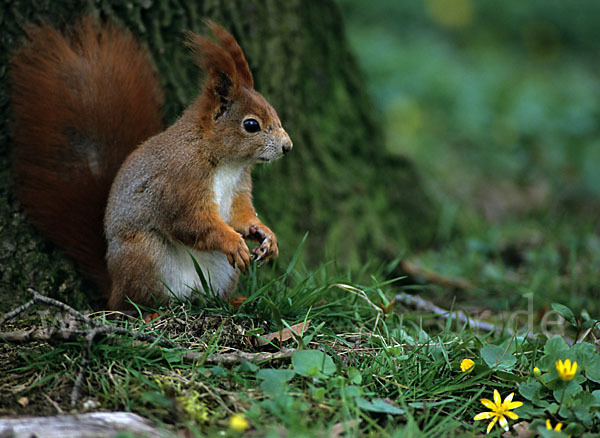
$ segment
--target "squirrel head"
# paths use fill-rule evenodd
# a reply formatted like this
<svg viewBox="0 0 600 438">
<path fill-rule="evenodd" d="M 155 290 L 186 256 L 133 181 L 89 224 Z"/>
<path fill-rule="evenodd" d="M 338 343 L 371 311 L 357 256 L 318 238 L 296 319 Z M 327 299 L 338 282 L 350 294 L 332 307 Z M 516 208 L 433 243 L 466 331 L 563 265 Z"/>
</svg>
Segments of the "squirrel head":
<svg viewBox="0 0 600 438">
<path fill-rule="evenodd" d="M 253 89 L 253 78 L 243 52 L 233 36 L 222 27 L 207 19 L 206 24 L 215 37 L 218 43 L 204 36 L 189 32 L 187 45 L 192 49 L 197 63 L 208 75 L 203 91 L 193 107 L 194 116 L 203 137 L 210 139 L 210 144 L 219 159 L 252 163 L 272 161 L 281 157 L 292 149 L 292 142 L 282 125 L 276 112 L 263 96 Z"/>
</svg>

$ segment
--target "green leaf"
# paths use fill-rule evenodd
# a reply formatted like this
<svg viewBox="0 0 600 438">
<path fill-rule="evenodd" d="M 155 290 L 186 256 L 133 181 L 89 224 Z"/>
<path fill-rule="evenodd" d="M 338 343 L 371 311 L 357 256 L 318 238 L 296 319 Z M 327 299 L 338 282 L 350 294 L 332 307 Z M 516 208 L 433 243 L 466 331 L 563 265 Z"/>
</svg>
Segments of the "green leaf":
<svg viewBox="0 0 600 438">
<path fill-rule="evenodd" d="M 359 385 L 362 381 L 362 376 L 359 370 L 353 367 L 349 367 L 347 372 L 348 376 L 348 379 L 350 383 Z"/>
<path fill-rule="evenodd" d="M 261 390 L 266 394 L 274 396 L 278 396 L 284 394 L 286 390 L 287 386 L 284 382 L 273 380 L 264 380 L 260 385 Z"/>
<path fill-rule="evenodd" d="M 295 266 L 298 261 L 299 258 L 302 251 L 302 249 L 308 237 L 309 232 L 307 231 L 304 235 L 295 252 L 293 255 L 291 260 L 286 270 L 286 276 L 289 276 L 294 269 Z"/>
<path fill-rule="evenodd" d="M 313 399 L 316 401 L 323 401 L 325 398 L 325 389 L 324 387 L 320 387 L 316 388 L 317 387 L 312 387 L 311 390 Z"/>
<path fill-rule="evenodd" d="M 526 399 L 538 405 L 540 401 L 540 393 L 542 386 L 538 381 L 534 381 L 530 383 L 524 383 L 518 386 L 518 390 L 520 395 Z"/>
<path fill-rule="evenodd" d="M 420 409 L 428 409 L 434 407 L 456 402 L 456 398 L 451 398 L 449 399 L 441 400 L 434 402 L 426 401 L 428 402 L 409 402 L 408 405 L 413 408 Z"/>
<path fill-rule="evenodd" d="M 265 380 L 276 380 L 280 381 L 287 382 L 293 378 L 295 374 L 294 370 L 285 369 L 272 369 L 266 368 L 268 369 L 261 369 L 257 374 L 257 378 Z"/>
<path fill-rule="evenodd" d="M 586 365 L 585 372 L 585 376 L 590 380 L 596 383 L 600 383 L 600 356 L 597 352 L 594 357 Z"/>
<path fill-rule="evenodd" d="M 542 416 L 544 416 L 544 408 L 538 408 L 534 407 L 534 405 L 527 401 L 525 401 L 522 406 L 518 408 L 518 412 L 517 413 L 521 419 L 530 419 Z"/>
<path fill-rule="evenodd" d="M 568 322 L 573 326 L 577 326 L 577 322 L 575 317 L 573 313 L 570 308 L 561 304 L 557 303 L 552 303 L 551 305 L 552 309 L 556 311 L 562 315 L 565 319 Z"/>
<path fill-rule="evenodd" d="M 355 397 L 359 397 L 361 393 L 361 390 L 359 386 L 350 385 L 344 389 L 344 393 L 346 397 L 354 398 Z"/>
<path fill-rule="evenodd" d="M 587 319 L 582 325 L 582 330 L 586 330 L 596 325 L 599 321 L 594 319 Z"/>
<path fill-rule="evenodd" d="M 512 382 L 516 382 L 518 383 L 522 381 L 522 378 L 515 374 L 511 372 L 504 371 L 498 370 L 495 374 L 497 378 L 505 381 Z"/>
<path fill-rule="evenodd" d="M 563 338 L 559 336 L 555 336 L 547 341 L 544 347 L 545 354 L 549 355 L 557 353 L 562 353 L 569 350 L 569 347 L 566 343 Z"/>
<path fill-rule="evenodd" d="M 581 424 L 574 422 L 570 422 L 567 426 L 563 431 L 563 434 L 569 436 L 579 436 L 583 434 L 585 430 L 585 429 Z"/>
<path fill-rule="evenodd" d="M 236 368 L 236 371 L 241 372 L 255 372 L 259 370 L 259 367 L 255 364 L 251 362 L 243 360 Z"/>
<path fill-rule="evenodd" d="M 182 358 L 182 356 L 181 355 L 176 353 L 177 352 L 169 352 L 165 354 L 164 357 L 169 363 L 177 363 L 181 362 Z"/>
<path fill-rule="evenodd" d="M 584 424 L 588 424 L 592 422 L 595 415 L 596 415 L 596 411 L 600 404 L 593 395 L 588 392 L 582 392 L 576 397 L 571 408 L 578 420 L 582 421 Z"/>
<path fill-rule="evenodd" d="M 485 344 L 480 350 L 481 356 L 488 366 L 493 369 L 501 369 L 505 370 L 510 369 L 514 366 L 517 361 L 515 357 L 510 354 L 503 348 L 499 346 L 491 344 Z"/>
<path fill-rule="evenodd" d="M 563 391 L 564 393 L 564 401 L 566 402 L 569 398 L 583 390 L 582 386 L 578 383 L 576 379 L 570 381 L 567 385 L 558 385 L 553 392 L 554 397 L 556 401 L 560 403 L 563 398 Z"/>
<path fill-rule="evenodd" d="M 556 374 L 555 362 L 560 359 L 563 360 L 567 359 L 570 352 L 570 349 L 562 337 L 556 336 L 547 341 L 544 347 L 544 355 L 539 360 L 536 365 L 543 371 L 552 373 L 554 377 Z"/>
<path fill-rule="evenodd" d="M 294 370 L 280 369 L 261 369 L 257 374 L 257 378 L 264 380 L 262 381 L 260 387 L 264 393 L 276 396 L 284 394 L 288 386 L 287 382 L 293 378 L 295 374 Z"/>
<path fill-rule="evenodd" d="M 390 414 L 395 415 L 400 415 L 404 414 L 404 410 L 393 405 L 383 400 L 378 398 L 368 401 L 361 397 L 357 397 L 356 400 L 359 408 L 367 411 L 374 412 Z"/>
<path fill-rule="evenodd" d="M 538 433 L 541 438 L 561 438 L 565 436 L 561 433 L 562 432 L 551 430 L 546 428 L 545 424 L 544 426 L 538 426 L 537 429 Z"/>
<path fill-rule="evenodd" d="M 588 368 L 594 365 L 595 360 L 600 358 L 595 348 L 592 344 L 582 342 L 574 345 L 570 350 L 571 356 L 573 356 L 573 360 L 575 360 L 580 368 Z"/>
<path fill-rule="evenodd" d="M 312 378 L 317 377 L 326 378 L 336 372 L 336 367 L 331 357 L 320 351 L 316 350 L 298 350 L 293 353 L 292 358 L 292 364 L 294 371 L 303 376 Z"/>
<path fill-rule="evenodd" d="M 222 376 L 226 375 L 226 370 L 222 367 L 217 365 L 217 366 L 212 367 L 210 370 L 213 375 L 218 376 Z"/>
</svg>

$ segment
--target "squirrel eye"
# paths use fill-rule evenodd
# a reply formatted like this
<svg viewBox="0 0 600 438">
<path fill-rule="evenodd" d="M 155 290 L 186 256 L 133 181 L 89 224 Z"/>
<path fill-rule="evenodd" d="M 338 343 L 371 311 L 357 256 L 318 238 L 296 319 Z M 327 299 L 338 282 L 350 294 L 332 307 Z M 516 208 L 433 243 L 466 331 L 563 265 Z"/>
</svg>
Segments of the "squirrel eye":
<svg viewBox="0 0 600 438">
<path fill-rule="evenodd" d="M 246 131 L 250 133 L 255 133 L 261 130 L 259 122 L 256 120 L 251 118 L 243 121 L 243 126 Z"/>
</svg>

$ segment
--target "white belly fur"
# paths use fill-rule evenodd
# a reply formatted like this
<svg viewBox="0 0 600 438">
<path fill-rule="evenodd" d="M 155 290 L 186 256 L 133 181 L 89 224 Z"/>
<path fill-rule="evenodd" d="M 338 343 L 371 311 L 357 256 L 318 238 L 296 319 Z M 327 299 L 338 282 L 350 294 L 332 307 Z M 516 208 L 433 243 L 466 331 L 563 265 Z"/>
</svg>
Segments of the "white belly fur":
<svg viewBox="0 0 600 438">
<path fill-rule="evenodd" d="M 218 252 L 204 252 L 191 249 L 180 243 L 174 243 L 169 249 L 164 263 L 161 268 L 161 278 L 164 283 L 176 297 L 181 299 L 188 298 L 192 293 L 192 288 L 203 291 L 201 283 L 192 260 L 192 255 L 200 267 L 205 278 L 211 287 L 213 292 L 225 299 L 229 296 L 235 287 L 239 276 L 239 270 L 233 268 L 229 263 L 224 253 Z"/>
<path fill-rule="evenodd" d="M 167 255 L 163 258 L 164 262 L 160 270 L 161 279 L 174 295 L 181 299 L 189 297 L 192 292 L 192 288 L 203 290 L 190 254 L 194 257 L 214 292 L 223 298 L 227 298 L 236 286 L 239 275 L 239 270 L 233 268 L 229 263 L 225 254 L 217 251 L 206 252 L 194 250 L 180 243 L 172 242 L 167 251 Z M 218 205 L 220 215 L 225 222 L 229 222 L 231 213 L 231 204 L 245 166 L 235 165 L 225 165 L 218 169 L 213 180 L 213 191 L 215 201 Z"/>
<path fill-rule="evenodd" d="M 229 164 L 222 166 L 216 171 L 213 182 L 213 188 L 214 198 L 219 208 L 219 212 L 222 218 L 225 222 L 229 222 L 231 213 L 231 206 L 243 171 L 245 167 L 244 165 Z"/>
</svg>

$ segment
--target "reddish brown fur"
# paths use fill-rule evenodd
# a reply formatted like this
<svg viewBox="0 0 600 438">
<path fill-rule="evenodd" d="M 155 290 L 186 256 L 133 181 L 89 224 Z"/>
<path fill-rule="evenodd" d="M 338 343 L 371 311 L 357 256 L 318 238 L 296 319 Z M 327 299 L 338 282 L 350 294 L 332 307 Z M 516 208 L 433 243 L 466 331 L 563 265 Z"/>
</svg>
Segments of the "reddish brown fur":
<svg viewBox="0 0 600 438">
<path fill-rule="evenodd" d="M 290 150 L 292 144 L 275 111 L 261 95 L 254 90 L 252 76 L 241 48 L 226 30 L 211 22 L 206 22 L 220 44 L 205 37 L 191 34 L 189 44 L 196 54 L 198 64 L 209 73 L 204 90 L 176 123 L 160 134 L 150 137 L 160 130 L 159 108 L 162 96 L 146 54 L 127 32 L 108 25 L 100 27 L 86 18 L 66 37 L 47 25 L 31 28 L 28 33 L 32 42 L 21 49 L 13 59 L 16 156 L 16 168 L 21 199 L 32 221 L 77 260 L 104 289 L 109 287 L 104 255 L 107 247 L 106 259 L 110 278 L 109 308 L 128 308 L 128 298 L 139 304 L 153 305 L 166 299 L 161 272 L 172 279 L 189 278 L 187 268 L 178 266 L 180 259 L 172 254 L 183 244 L 212 258 L 212 250 L 225 253 L 228 263 L 243 272 L 249 266 L 250 256 L 244 237 L 261 242 L 254 253 L 263 260 L 278 256 L 277 242 L 274 233 L 258 219 L 252 205 L 250 172 L 254 163 L 275 160 Z M 235 274 L 225 274 L 221 293 L 225 296 L 233 291 L 239 272 L 231 269 L 222 256 L 218 255 L 219 264 Z M 250 133 L 242 125 L 247 118 L 257 119 L 262 129 Z M 230 200 L 218 202 L 216 192 Z M 109 188 L 108 204 L 104 213 Z"/>
<path fill-rule="evenodd" d="M 112 294 L 109 304 L 112 308 L 127 307 L 127 299 L 146 305 L 159 298 L 164 287 L 150 270 L 126 262 L 137 254 L 144 254 L 157 261 L 165 259 L 162 253 L 172 251 L 171 242 L 180 242 L 192 249 L 202 251 L 218 251 L 224 253 L 231 265 L 245 271 L 249 265 L 250 253 L 243 238 L 255 239 L 261 243 L 254 253 L 265 261 L 278 255 L 277 242 L 274 233 L 258 219 L 251 200 L 251 177 L 252 163 L 260 162 L 260 151 L 265 150 L 266 143 L 273 142 L 279 151 L 270 150 L 267 161 L 281 155 L 280 147 L 291 148 L 291 141 L 283 129 L 276 113 L 269 103 L 252 88 L 252 77 L 241 48 L 230 34 L 221 27 L 209 22 L 209 27 L 221 45 L 205 36 L 188 33 L 188 43 L 195 55 L 197 64 L 208 73 L 203 91 L 176 123 L 164 132 L 150 139 L 128 157 L 115 181 L 107 210 L 107 230 L 110 242 L 108 262 L 113 282 Z M 230 217 L 227 221 L 220 215 L 219 206 L 214 199 L 213 182 L 218 169 L 229 165 L 240 166 L 247 163 L 231 204 Z M 117 211 L 125 204 L 129 206 L 132 224 L 150 223 L 157 240 L 135 238 L 136 248 L 125 251 L 121 233 L 128 233 L 130 225 L 121 228 L 122 214 Z M 140 174 L 140 168 L 152 175 L 149 189 L 135 201 L 145 207 L 131 206 L 132 199 L 124 195 L 135 180 L 146 177 Z M 241 125 L 246 117 L 256 118 L 264 129 L 259 134 L 246 132 Z M 133 288 L 153 292 L 143 296 L 134 293 Z M 136 225 L 136 233 L 143 234 Z"/>
<path fill-rule="evenodd" d="M 104 260 L 106 247 L 102 222 L 109 189 L 117 171 L 127 155 L 141 142 L 161 130 L 160 108 L 162 103 L 162 94 L 149 57 L 128 31 L 109 25 L 100 27 L 90 18 L 80 21 L 66 37 L 47 24 L 27 29 L 29 40 L 12 58 L 13 102 L 15 119 L 14 138 L 16 145 L 15 170 L 20 199 L 31 221 L 78 262 L 103 290 L 108 291 L 108 280 Z M 90 169 L 87 161 L 96 152 L 98 168 Z"/>
<path fill-rule="evenodd" d="M 212 21 L 208 20 L 206 22 L 208 27 L 219 41 L 225 50 L 230 56 L 234 62 L 236 68 L 237 78 L 236 82 L 241 86 L 248 88 L 253 88 L 253 78 L 243 51 L 233 36 L 222 27 Z"/>
<path fill-rule="evenodd" d="M 253 78 L 243 52 L 234 37 L 221 26 L 210 20 L 204 20 L 207 26 L 217 39 L 220 45 L 205 36 L 189 32 L 187 45 L 192 49 L 198 66 L 209 74 L 203 93 L 198 100 L 198 113 L 202 116 L 201 125 L 208 129 L 212 122 L 209 116 L 213 115 L 216 103 L 224 103 L 223 91 L 228 85 L 227 80 L 231 81 L 230 87 L 227 91 L 227 100 L 238 99 L 244 96 L 242 88 L 253 89 Z"/>
</svg>

